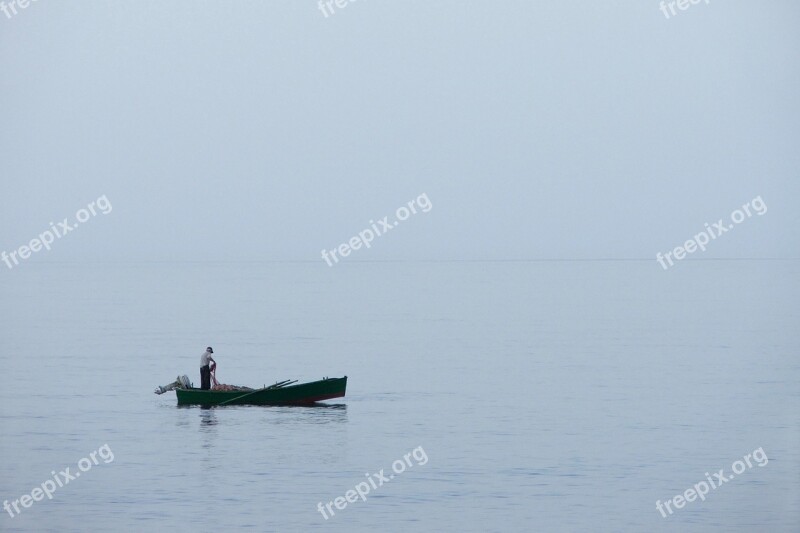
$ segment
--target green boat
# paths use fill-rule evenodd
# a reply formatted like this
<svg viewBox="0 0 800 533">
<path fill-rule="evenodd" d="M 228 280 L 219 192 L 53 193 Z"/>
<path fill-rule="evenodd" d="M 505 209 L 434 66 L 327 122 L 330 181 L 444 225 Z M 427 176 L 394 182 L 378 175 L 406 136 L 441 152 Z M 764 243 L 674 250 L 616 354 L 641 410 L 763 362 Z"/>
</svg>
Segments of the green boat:
<svg viewBox="0 0 800 533">
<path fill-rule="evenodd" d="M 178 405 L 195 405 L 212 406 L 235 405 L 310 405 L 320 401 L 345 396 L 347 376 L 339 378 L 329 378 L 309 383 L 293 385 L 289 380 L 256 390 L 218 391 L 186 387 L 175 388 Z"/>
</svg>

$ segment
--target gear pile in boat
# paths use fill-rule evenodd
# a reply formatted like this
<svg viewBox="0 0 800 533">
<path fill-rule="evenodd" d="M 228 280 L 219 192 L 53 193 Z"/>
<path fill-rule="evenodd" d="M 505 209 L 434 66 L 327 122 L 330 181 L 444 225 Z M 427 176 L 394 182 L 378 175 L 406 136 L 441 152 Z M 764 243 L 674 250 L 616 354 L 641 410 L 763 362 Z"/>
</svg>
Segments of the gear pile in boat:
<svg viewBox="0 0 800 533">
<path fill-rule="evenodd" d="M 256 390 L 250 387 L 242 386 L 237 386 L 225 384 L 215 383 L 211 388 L 212 391 L 241 391 L 246 392 Z"/>
<path fill-rule="evenodd" d="M 187 375 L 178 376 L 173 383 L 166 385 L 157 387 L 154 392 L 159 395 L 176 389 L 190 389 L 194 387 Z M 220 384 L 212 374 L 212 380 L 213 384 L 211 390 L 216 391 L 231 391 L 235 392 L 239 391 L 246 392 L 256 390 L 250 387 L 225 384 Z"/>
<path fill-rule="evenodd" d="M 237 386 L 224 384 L 220 384 L 216 379 L 212 372 L 212 391 L 240 391 L 247 392 L 257 390 L 252 388 L 244 386 Z M 263 388 L 263 390 L 269 390 L 281 388 L 297 383 L 298 380 L 285 380 Z"/>
<path fill-rule="evenodd" d="M 240 391 L 245 392 L 256 390 L 245 386 L 239 386 L 224 384 L 219 383 L 215 376 L 216 366 L 215 364 L 211 369 L 211 384 L 212 382 L 211 391 L 232 391 L 236 392 Z"/>
</svg>

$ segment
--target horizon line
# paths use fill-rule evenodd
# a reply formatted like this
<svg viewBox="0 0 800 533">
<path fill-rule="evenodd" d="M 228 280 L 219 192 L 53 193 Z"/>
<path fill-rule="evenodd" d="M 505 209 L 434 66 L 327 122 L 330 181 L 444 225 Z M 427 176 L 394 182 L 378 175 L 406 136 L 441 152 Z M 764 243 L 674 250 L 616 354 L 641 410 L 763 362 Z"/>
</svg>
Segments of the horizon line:
<svg viewBox="0 0 800 533">
<path fill-rule="evenodd" d="M 460 262 L 470 263 L 509 262 L 529 263 L 538 262 L 634 262 L 657 261 L 656 259 L 636 258 L 540 258 L 538 259 L 377 259 L 369 260 L 363 259 L 342 261 L 342 264 L 351 263 L 437 263 Z M 39 260 L 28 264 L 81 264 L 156 263 L 324 263 L 324 261 L 307 259 L 257 259 L 219 260 L 195 259 L 131 260 L 125 259 L 105 260 L 59 260 L 55 261 Z M 798 261 L 800 258 L 762 257 L 708 258 L 687 258 L 680 262 L 721 261 Z"/>
</svg>

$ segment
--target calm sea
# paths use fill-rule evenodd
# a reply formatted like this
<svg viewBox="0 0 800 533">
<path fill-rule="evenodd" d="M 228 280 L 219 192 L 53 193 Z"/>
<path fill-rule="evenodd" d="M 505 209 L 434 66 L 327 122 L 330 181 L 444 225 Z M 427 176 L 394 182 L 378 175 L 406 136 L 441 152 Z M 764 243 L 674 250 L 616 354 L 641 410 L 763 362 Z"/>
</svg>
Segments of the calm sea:
<svg viewBox="0 0 800 533">
<path fill-rule="evenodd" d="M 15 501 L 69 467 L 74 475 L 80 460 L 105 445 L 113 454 L 40 501 L 27 500 L 20 513 L 0 512 L 1 531 L 459 531 L 798 531 L 800 527 L 800 261 L 685 261 L 664 272 L 655 261 L 497 262 L 345 262 L 330 268 L 320 261 L 257 263 L 25 264 L 0 274 L 2 384 L 0 388 L 0 500 Z M 157 396 L 152 390 L 185 373 L 198 385 L 200 354 L 208 344 L 214 347 L 221 382 L 255 387 L 290 378 L 305 381 L 348 375 L 348 395 L 317 408 L 281 407 L 177 408 L 174 393 Z M 665 517 L 655 508 L 722 469 L 727 478 L 735 461 L 760 448 L 769 461 L 752 467 Z M 370 493 L 325 518 L 318 509 L 370 479 Z M 395 474 L 396 459 L 406 464 Z"/>
</svg>

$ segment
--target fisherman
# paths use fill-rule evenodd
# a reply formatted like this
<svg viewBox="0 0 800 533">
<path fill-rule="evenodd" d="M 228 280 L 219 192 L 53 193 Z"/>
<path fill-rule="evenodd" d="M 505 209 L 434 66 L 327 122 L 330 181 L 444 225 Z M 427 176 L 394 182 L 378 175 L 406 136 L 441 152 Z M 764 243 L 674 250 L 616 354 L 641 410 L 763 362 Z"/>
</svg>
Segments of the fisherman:
<svg viewBox="0 0 800 533">
<path fill-rule="evenodd" d="M 200 370 L 201 378 L 201 390 L 209 390 L 211 387 L 211 371 L 217 365 L 211 354 L 215 353 L 210 345 L 201 356 L 201 366 Z M 213 367 L 209 364 L 213 364 Z"/>
</svg>

